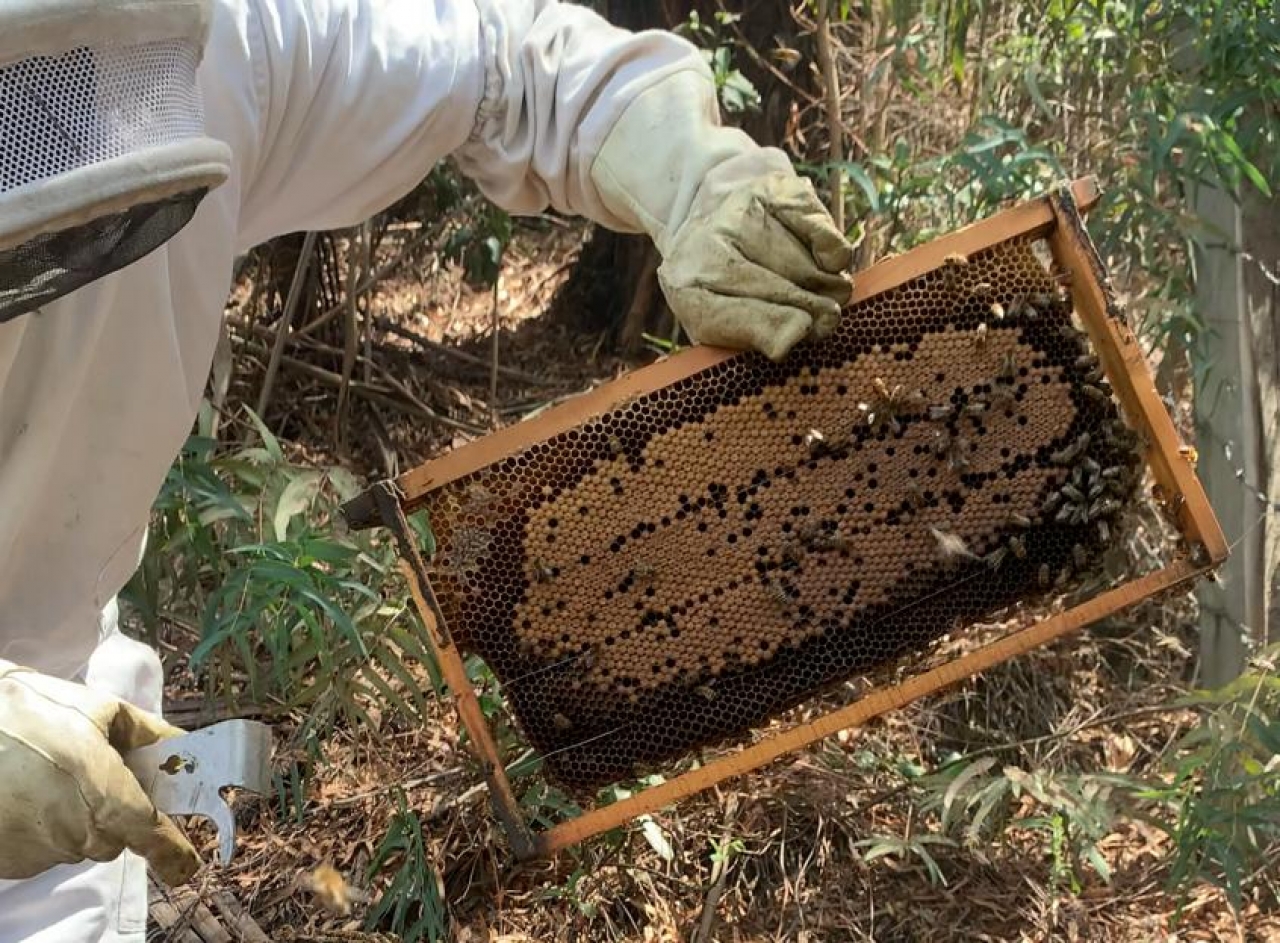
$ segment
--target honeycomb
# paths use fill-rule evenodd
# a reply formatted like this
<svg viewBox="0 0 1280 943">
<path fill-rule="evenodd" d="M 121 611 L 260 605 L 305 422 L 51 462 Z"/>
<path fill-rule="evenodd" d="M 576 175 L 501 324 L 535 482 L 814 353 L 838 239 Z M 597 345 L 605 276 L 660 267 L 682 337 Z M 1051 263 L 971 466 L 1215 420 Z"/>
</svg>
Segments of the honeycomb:
<svg viewBox="0 0 1280 943">
<path fill-rule="evenodd" d="M 1140 480 L 1139 441 L 1120 420 L 1115 401 L 1059 284 L 1030 241 L 1018 239 L 967 257 L 847 308 L 835 335 L 776 364 L 753 354 L 740 355 L 645 395 L 428 493 L 423 500 L 437 541 L 430 577 L 456 644 L 489 664 L 550 778 L 579 796 L 705 745 L 734 739 L 832 684 L 916 652 L 1009 604 L 1065 588 L 1096 566 Z"/>
</svg>

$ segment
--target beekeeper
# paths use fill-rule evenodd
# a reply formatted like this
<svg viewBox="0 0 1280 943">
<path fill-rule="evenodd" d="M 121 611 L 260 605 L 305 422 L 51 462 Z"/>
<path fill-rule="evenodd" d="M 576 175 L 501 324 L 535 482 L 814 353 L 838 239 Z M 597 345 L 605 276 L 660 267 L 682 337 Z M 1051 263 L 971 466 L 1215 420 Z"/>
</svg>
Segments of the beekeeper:
<svg viewBox="0 0 1280 943">
<path fill-rule="evenodd" d="M 409 192 L 435 162 L 450 155 L 496 204 L 516 214 L 556 210 L 653 237 L 664 259 L 659 275 L 670 306 L 694 340 L 781 355 L 799 341 L 829 331 L 847 294 L 850 248 L 786 157 L 718 124 L 713 80 L 697 49 L 667 32 L 622 32 L 582 6 L 535 0 L 0 0 L 0 879 L 0 943 L 144 940 L 146 864 L 166 883 L 183 882 L 198 868 L 197 855 L 176 827 L 156 810 L 121 762 L 120 752 L 178 732 L 160 720 L 162 677 L 157 654 L 118 633 L 115 597 L 139 563 L 150 505 L 193 423 L 209 370 L 236 254 L 283 233 L 353 226 Z"/>
</svg>

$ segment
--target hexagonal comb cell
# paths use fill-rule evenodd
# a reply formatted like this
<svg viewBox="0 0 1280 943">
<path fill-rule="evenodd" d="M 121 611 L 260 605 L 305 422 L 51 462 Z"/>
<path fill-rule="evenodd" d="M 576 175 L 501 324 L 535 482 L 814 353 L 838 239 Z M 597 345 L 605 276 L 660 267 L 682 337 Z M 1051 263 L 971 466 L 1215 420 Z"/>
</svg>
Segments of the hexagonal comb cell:
<svg viewBox="0 0 1280 943">
<path fill-rule="evenodd" d="M 521 725 L 554 779 L 578 793 L 632 775 L 636 768 L 678 757 L 694 747 L 733 738 L 834 683 L 896 659 L 1003 606 L 1068 584 L 1093 566 L 1118 515 L 1132 498 L 1141 471 L 1136 438 L 1126 429 L 1084 336 L 1072 326 L 1070 305 L 1026 240 L 1012 240 L 970 257 L 950 257 L 941 268 L 848 308 L 835 335 L 777 365 L 755 355 L 734 358 L 645 395 L 431 492 L 424 499 L 438 543 L 430 577 L 458 647 L 483 657 L 500 680 Z"/>
</svg>

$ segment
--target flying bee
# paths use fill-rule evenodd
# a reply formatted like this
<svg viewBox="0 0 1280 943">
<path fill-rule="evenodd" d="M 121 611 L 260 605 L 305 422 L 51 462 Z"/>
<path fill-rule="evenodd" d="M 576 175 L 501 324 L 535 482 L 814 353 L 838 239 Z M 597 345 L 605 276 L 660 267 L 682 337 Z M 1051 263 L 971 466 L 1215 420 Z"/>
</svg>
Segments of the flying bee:
<svg viewBox="0 0 1280 943">
<path fill-rule="evenodd" d="M 987 324 L 984 322 L 980 322 L 975 332 L 974 342 L 975 350 L 981 351 L 985 348 L 989 333 Z"/>
<path fill-rule="evenodd" d="M 532 562 L 533 575 L 536 582 L 540 584 L 545 584 L 553 581 L 555 577 L 555 573 L 553 568 L 545 563 L 541 558 L 535 558 Z"/>
<path fill-rule="evenodd" d="M 970 441 L 963 437 L 956 437 L 951 443 L 951 447 L 948 456 L 948 464 L 953 472 L 963 472 L 970 467 L 969 457 L 970 449 Z"/>
<path fill-rule="evenodd" d="M 995 321 L 1001 321 L 1005 318 L 1006 312 L 1004 306 L 999 302 L 992 302 L 989 308 L 989 311 Z"/>
<path fill-rule="evenodd" d="M 994 288 L 989 282 L 979 282 L 972 286 L 969 293 L 974 297 L 981 299 L 985 299 L 991 297 L 994 293 Z"/>
<path fill-rule="evenodd" d="M 804 437 L 804 444 L 808 449 L 812 457 L 816 458 L 825 454 L 829 449 L 828 441 L 825 435 L 819 430 L 815 428 L 808 431 Z"/>
<path fill-rule="evenodd" d="M 988 408 L 986 404 L 982 402 L 969 402 L 963 407 L 961 411 L 963 415 L 976 418 L 986 413 Z"/>
<path fill-rule="evenodd" d="M 989 568 L 993 570 L 997 570 L 1007 556 L 1009 551 L 1007 547 L 999 547 L 986 555 L 985 560 Z"/>
<path fill-rule="evenodd" d="M 569 730 L 573 725 L 571 720 L 562 713 L 557 712 L 552 715 L 553 724 L 557 729 L 562 731 Z"/>
<path fill-rule="evenodd" d="M 708 702 L 714 701 L 717 695 L 714 689 L 709 685 L 700 685 L 694 688 L 694 692 Z"/>
<path fill-rule="evenodd" d="M 612 435 L 607 438 L 607 447 L 610 454 L 615 458 L 620 456 L 624 453 L 624 448 L 620 439 Z"/>
<path fill-rule="evenodd" d="M 1072 570 L 1070 566 L 1066 565 L 1061 568 L 1053 582 L 1054 588 L 1063 588 L 1068 582 L 1072 575 Z"/>
<path fill-rule="evenodd" d="M 939 555 L 947 562 L 953 562 L 959 559 L 980 560 L 968 547 L 962 538 L 955 534 L 930 526 L 929 531 L 936 542 Z"/>
</svg>

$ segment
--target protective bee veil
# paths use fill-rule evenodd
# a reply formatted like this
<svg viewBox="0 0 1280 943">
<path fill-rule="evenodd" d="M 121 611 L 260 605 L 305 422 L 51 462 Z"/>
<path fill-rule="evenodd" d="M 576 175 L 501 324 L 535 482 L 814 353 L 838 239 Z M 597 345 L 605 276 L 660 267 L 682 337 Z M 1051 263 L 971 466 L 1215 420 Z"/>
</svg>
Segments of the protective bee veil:
<svg viewBox="0 0 1280 943">
<path fill-rule="evenodd" d="M 161 246 L 189 222 L 204 195 L 227 179 L 230 148 L 205 136 L 203 112 L 196 76 L 212 14 L 210 0 L 3 0 L 0 4 L 0 323 L 18 317 L 127 265 Z"/>
</svg>

